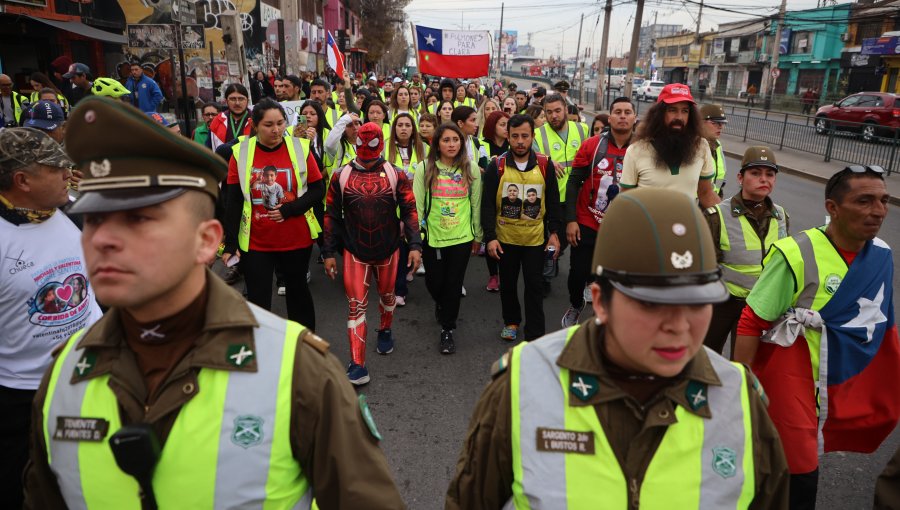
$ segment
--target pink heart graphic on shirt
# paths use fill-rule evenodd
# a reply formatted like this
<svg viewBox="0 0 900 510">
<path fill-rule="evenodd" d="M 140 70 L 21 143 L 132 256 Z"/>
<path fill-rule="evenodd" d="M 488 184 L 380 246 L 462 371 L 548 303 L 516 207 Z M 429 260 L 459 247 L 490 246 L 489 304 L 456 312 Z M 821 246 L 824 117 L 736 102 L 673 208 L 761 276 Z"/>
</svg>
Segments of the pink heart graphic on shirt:
<svg viewBox="0 0 900 510">
<path fill-rule="evenodd" d="M 58 287 L 56 291 L 57 297 L 63 301 L 68 301 L 72 297 L 73 293 L 73 288 L 69 284 Z"/>
</svg>

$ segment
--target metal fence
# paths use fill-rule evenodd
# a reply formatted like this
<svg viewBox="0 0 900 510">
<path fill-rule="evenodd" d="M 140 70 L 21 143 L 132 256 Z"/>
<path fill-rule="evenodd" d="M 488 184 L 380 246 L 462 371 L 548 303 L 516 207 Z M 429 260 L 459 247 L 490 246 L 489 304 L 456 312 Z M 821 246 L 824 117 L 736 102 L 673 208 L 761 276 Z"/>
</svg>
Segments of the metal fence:
<svg viewBox="0 0 900 510">
<path fill-rule="evenodd" d="M 824 121 L 819 122 L 812 116 L 731 106 L 725 108 L 728 120 L 727 133 L 746 140 L 758 141 L 780 150 L 786 148 L 808 153 L 823 157 L 825 162 L 836 160 L 851 163 L 882 166 L 890 174 L 896 165 L 900 164 L 900 129 L 876 126 L 869 124 L 842 122 L 838 125 L 832 122 Z"/>
</svg>

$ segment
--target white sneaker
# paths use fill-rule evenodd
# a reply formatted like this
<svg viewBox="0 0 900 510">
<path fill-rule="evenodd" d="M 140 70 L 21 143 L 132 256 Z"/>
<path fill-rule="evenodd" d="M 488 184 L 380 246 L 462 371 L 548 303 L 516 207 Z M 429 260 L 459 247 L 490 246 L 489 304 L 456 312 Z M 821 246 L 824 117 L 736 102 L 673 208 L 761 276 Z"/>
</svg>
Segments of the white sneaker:
<svg viewBox="0 0 900 510">
<path fill-rule="evenodd" d="M 425 275 L 426 273 L 424 266 L 424 264 L 420 264 L 415 274 L 418 275 Z"/>
<path fill-rule="evenodd" d="M 592 303 L 592 295 L 590 287 L 590 285 L 586 285 L 583 291 L 583 299 L 585 303 Z"/>
<path fill-rule="evenodd" d="M 462 297 L 466 297 L 467 296 L 467 292 L 464 286 L 462 286 L 461 291 L 461 295 Z"/>
<path fill-rule="evenodd" d="M 308 284 L 311 280 L 311 273 L 309 270 L 306 275 L 306 280 Z"/>
<path fill-rule="evenodd" d="M 406 304 L 406 300 L 404 296 L 395 296 L 395 302 L 396 306 L 401 307 L 405 306 Z"/>
<path fill-rule="evenodd" d="M 285 296 L 286 294 L 286 287 L 282 286 L 279 286 L 277 290 L 277 295 L 280 296 Z"/>
</svg>

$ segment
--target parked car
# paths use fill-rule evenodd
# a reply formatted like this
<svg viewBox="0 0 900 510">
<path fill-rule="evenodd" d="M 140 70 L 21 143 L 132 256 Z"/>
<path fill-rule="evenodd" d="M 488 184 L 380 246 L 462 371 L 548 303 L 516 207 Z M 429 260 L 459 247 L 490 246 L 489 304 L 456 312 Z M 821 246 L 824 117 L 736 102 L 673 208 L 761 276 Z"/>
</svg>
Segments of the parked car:
<svg viewBox="0 0 900 510">
<path fill-rule="evenodd" d="M 859 132 L 861 137 L 867 142 L 872 142 L 879 136 L 894 136 L 893 130 L 900 129 L 900 98 L 897 94 L 877 92 L 861 92 L 846 97 L 830 105 L 820 107 L 815 114 L 815 129 L 818 134 L 825 134 L 830 129 Z"/>
<path fill-rule="evenodd" d="M 637 98 L 640 91 L 640 86 L 646 81 L 642 78 L 632 78 L 632 97 Z"/>
<path fill-rule="evenodd" d="M 665 87 L 666 83 L 662 81 L 653 81 L 649 80 L 642 83 L 639 89 L 638 99 L 645 101 L 656 100 L 664 87 Z"/>
</svg>

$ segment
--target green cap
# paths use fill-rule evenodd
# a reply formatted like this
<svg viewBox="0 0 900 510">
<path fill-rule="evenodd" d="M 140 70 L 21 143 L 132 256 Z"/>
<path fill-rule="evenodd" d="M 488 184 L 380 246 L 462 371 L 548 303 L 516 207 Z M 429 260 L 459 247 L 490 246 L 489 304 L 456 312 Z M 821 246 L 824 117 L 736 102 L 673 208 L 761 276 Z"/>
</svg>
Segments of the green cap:
<svg viewBox="0 0 900 510">
<path fill-rule="evenodd" d="M 660 304 L 701 304 L 722 302 L 728 299 L 729 293 L 722 282 L 710 231 L 695 201 L 687 195 L 676 191 L 654 188 L 643 188 L 619 194 L 608 208 L 596 240 L 593 260 L 594 274 L 608 279 L 617 290 L 635 299 Z"/>
<path fill-rule="evenodd" d="M 707 120 L 727 123 L 724 108 L 721 104 L 705 104 L 700 109 L 700 115 L 702 120 Z"/>
<path fill-rule="evenodd" d="M 156 122 L 139 110 L 123 102 L 104 97 L 90 96 L 80 101 L 68 118 L 66 134 L 66 148 L 76 167 L 82 171 L 85 177 L 79 184 L 80 197 L 69 210 L 74 213 L 107 212 L 140 208 L 161 203 L 176 197 L 189 190 L 203 191 L 216 200 L 219 192 L 219 182 L 226 176 L 227 164 L 207 148 L 175 133 Z"/>
<path fill-rule="evenodd" d="M 746 149 L 741 164 L 741 171 L 745 170 L 746 168 L 759 166 L 773 168 L 777 173 L 778 168 L 774 154 L 772 150 L 765 146 L 751 146 Z"/>
</svg>

